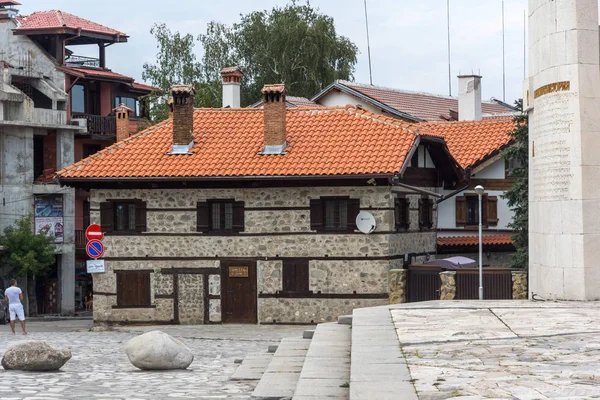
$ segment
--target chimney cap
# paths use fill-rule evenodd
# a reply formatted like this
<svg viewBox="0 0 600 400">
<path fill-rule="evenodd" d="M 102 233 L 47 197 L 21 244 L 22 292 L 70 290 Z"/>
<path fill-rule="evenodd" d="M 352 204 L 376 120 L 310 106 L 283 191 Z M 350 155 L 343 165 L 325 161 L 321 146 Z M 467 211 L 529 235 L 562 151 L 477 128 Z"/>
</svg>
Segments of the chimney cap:
<svg viewBox="0 0 600 400">
<path fill-rule="evenodd" d="M 222 77 L 227 76 L 238 76 L 240 77 L 244 75 L 244 73 L 242 68 L 238 66 L 232 66 L 228 67 L 225 67 L 221 69 L 220 73 Z"/>
<path fill-rule="evenodd" d="M 265 84 L 262 90 L 261 89 L 261 93 L 265 94 L 268 93 L 272 93 L 287 94 L 287 92 L 286 88 L 284 84 Z"/>
<path fill-rule="evenodd" d="M 481 80 L 482 76 L 481 75 L 473 74 L 462 74 L 457 76 L 459 78 L 480 78 Z"/>
<path fill-rule="evenodd" d="M 124 103 L 120 103 L 119 106 L 111 110 L 114 112 L 124 110 L 126 110 L 130 112 L 133 112 L 133 110 L 125 105 Z"/>
<path fill-rule="evenodd" d="M 192 85 L 191 85 L 175 84 L 177 85 L 172 85 L 170 91 L 171 94 L 184 94 L 191 95 L 195 94 L 195 91 Z"/>
</svg>

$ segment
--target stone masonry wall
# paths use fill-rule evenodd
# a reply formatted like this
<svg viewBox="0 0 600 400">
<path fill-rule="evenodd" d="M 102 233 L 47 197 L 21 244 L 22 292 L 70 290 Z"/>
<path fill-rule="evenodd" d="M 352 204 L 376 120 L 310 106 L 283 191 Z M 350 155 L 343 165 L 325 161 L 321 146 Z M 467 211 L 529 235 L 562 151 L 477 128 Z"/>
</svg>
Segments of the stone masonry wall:
<svg viewBox="0 0 600 400">
<path fill-rule="evenodd" d="M 282 288 L 282 262 L 278 257 L 309 258 L 309 288 L 315 293 L 349 294 L 348 299 L 307 298 L 301 299 L 267 298 L 259 299 L 259 321 L 298 322 L 323 321 L 351 311 L 350 307 L 385 304 L 387 299 L 364 299 L 350 298 L 362 294 L 387 294 L 387 270 L 402 265 L 402 259 L 388 260 L 384 258 L 407 253 L 435 251 L 435 232 L 418 232 L 418 221 L 412 223 L 408 233 L 394 233 L 393 195 L 387 187 L 309 188 L 149 190 L 93 190 L 91 196 L 91 223 L 100 223 L 99 204 L 110 199 L 141 199 L 147 203 L 147 232 L 132 236 L 108 235 L 104 238 L 107 273 L 95 275 L 94 291 L 116 293 L 115 269 L 153 269 L 152 294 L 164 296 L 174 294 L 173 276 L 159 274 L 162 268 L 220 268 L 220 259 L 231 257 L 257 259 L 257 294 L 276 295 Z M 309 199 L 324 196 L 347 196 L 361 199 L 361 208 L 375 215 L 378 229 L 372 234 L 307 234 L 310 230 Z M 226 236 L 196 233 L 196 203 L 202 200 L 231 198 L 245 203 L 245 230 L 241 234 Z M 182 323 L 204 323 L 203 275 L 179 275 L 179 318 Z M 220 322 L 220 293 L 220 276 L 212 274 L 209 279 L 209 321 Z M 173 315 L 165 315 L 165 308 L 138 310 L 139 319 L 162 321 L 173 319 Z M 117 320 L 131 310 L 102 308 L 102 320 Z M 411 221 L 419 214 L 412 206 L 421 196 L 411 195 Z M 160 298 L 152 301 L 171 304 L 169 310 L 173 310 L 173 299 Z M 143 261 L 122 260 L 123 257 L 148 258 Z M 193 260 L 197 257 L 215 257 L 215 260 Z"/>
</svg>

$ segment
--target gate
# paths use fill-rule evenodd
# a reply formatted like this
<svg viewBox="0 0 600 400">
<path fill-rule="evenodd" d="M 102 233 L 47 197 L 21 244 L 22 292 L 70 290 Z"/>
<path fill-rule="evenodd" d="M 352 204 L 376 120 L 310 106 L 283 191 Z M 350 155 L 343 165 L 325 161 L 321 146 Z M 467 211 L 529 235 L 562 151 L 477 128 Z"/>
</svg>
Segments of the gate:
<svg viewBox="0 0 600 400">
<path fill-rule="evenodd" d="M 417 265 L 411 265 L 408 270 L 407 285 L 407 302 L 414 302 L 434 300 L 440 300 L 440 295 L 441 279 L 439 274 L 442 270 L 440 266 Z"/>
<path fill-rule="evenodd" d="M 483 268 L 483 281 L 484 299 L 491 300 L 512 299 L 512 271 L 509 269 L 495 268 Z M 456 300 L 475 300 L 479 298 L 479 274 L 478 269 L 456 269 Z"/>
</svg>

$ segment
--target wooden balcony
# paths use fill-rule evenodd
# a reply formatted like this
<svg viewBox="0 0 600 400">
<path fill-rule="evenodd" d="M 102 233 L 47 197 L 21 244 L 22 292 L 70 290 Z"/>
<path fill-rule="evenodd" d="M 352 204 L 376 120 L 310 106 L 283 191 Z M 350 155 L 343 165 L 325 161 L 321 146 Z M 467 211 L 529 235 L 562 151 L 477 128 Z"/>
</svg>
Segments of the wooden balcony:
<svg viewBox="0 0 600 400">
<path fill-rule="evenodd" d="M 72 116 L 73 119 L 87 119 L 87 133 L 91 135 L 114 136 L 116 135 L 116 120 L 115 116 L 103 116 L 81 113 L 73 113 Z"/>
</svg>

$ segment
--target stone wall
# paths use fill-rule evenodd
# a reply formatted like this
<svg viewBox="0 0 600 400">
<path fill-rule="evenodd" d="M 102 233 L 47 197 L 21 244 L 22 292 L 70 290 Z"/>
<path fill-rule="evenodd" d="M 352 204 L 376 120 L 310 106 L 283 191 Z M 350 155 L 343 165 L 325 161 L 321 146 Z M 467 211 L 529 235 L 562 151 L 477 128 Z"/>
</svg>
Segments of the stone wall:
<svg viewBox="0 0 600 400">
<path fill-rule="evenodd" d="M 141 199 L 148 205 L 146 233 L 128 236 L 107 234 L 104 239 L 107 273 L 95 275 L 94 291 L 116 293 L 115 269 L 152 269 L 152 292 L 164 303 L 177 304 L 180 323 L 220 322 L 220 260 L 231 258 L 255 260 L 257 271 L 257 293 L 276 297 L 259 299 L 259 322 L 296 322 L 325 321 L 350 312 L 353 307 L 386 304 L 388 299 L 360 299 L 361 295 L 386 295 L 388 288 L 388 269 L 402 266 L 402 259 L 395 256 L 411 253 L 435 252 L 435 231 L 419 232 L 417 219 L 418 196 L 411 195 L 411 227 L 408 233 L 394 233 L 393 196 L 389 187 L 317 187 L 313 188 L 151 190 L 93 190 L 91 194 L 91 218 L 93 223 L 100 223 L 99 203 L 111 199 Z M 323 196 L 347 196 L 361 199 L 361 208 L 374 214 L 377 221 L 377 230 L 369 236 L 361 233 L 337 234 L 310 233 L 310 199 Z M 245 231 L 237 235 L 200 234 L 196 232 L 196 202 L 225 198 L 245 201 Z M 282 285 L 282 258 L 301 258 L 309 260 L 309 288 L 316 297 L 298 298 L 278 298 Z M 171 269 L 211 269 L 217 273 L 179 274 L 175 289 L 173 274 L 163 275 L 160 270 Z M 167 316 L 158 307 L 139 313 L 150 321 L 175 319 L 175 314 Z M 102 319 L 107 320 L 107 313 L 113 313 L 112 320 L 116 320 L 130 310 L 112 310 L 101 307 Z M 208 293 L 205 297 L 203 279 L 208 279 Z M 209 314 L 209 321 L 204 321 L 205 312 Z M 335 294 L 336 298 L 319 295 Z M 143 261 L 123 259 L 134 257 Z"/>
<path fill-rule="evenodd" d="M 393 269 L 389 271 L 388 279 L 389 301 L 390 304 L 399 304 L 407 302 L 407 293 L 406 289 L 408 270 L 404 269 Z"/>
<path fill-rule="evenodd" d="M 440 300 L 454 300 L 456 297 L 456 271 L 446 271 L 440 273 L 441 282 L 440 296 Z"/>
<path fill-rule="evenodd" d="M 528 299 L 528 273 L 524 271 L 512 271 L 513 292 L 512 293 L 513 299 L 518 300 L 516 299 L 523 300 Z"/>
</svg>

